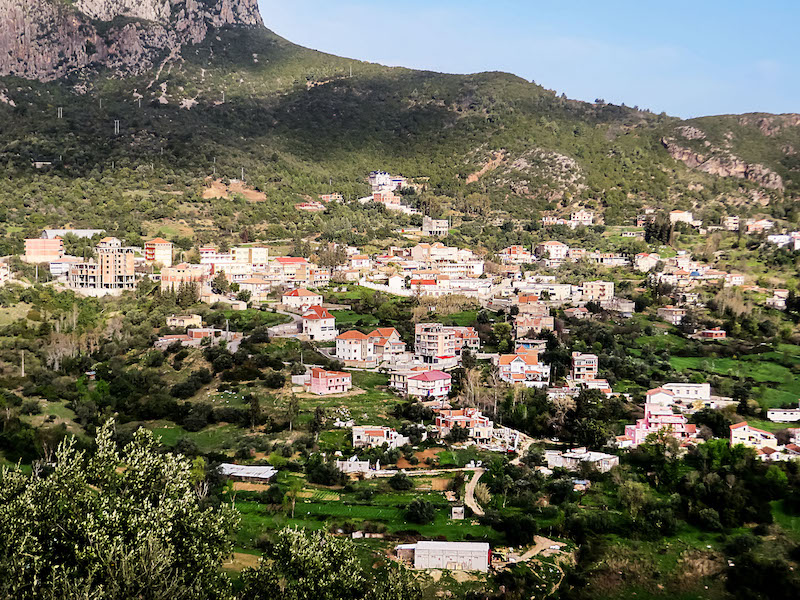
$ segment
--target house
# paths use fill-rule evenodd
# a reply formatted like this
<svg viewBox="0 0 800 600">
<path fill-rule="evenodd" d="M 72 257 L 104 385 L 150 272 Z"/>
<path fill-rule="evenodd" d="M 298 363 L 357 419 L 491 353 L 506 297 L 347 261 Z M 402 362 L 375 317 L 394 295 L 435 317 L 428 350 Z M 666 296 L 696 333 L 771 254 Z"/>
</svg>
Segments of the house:
<svg viewBox="0 0 800 600">
<path fill-rule="evenodd" d="M 371 261 L 369 255 L 359 254 L 350 257 L 350 267 L 355 270 L 365 270 L 371 268 Z"/>
<path fill-rule="evenodd" d="M 759 234 L 770 230 L 774 228 L 775 223 L 767 219 L 753 220 L 755 219 L 748 219 L 746 222 L 746 234 Z"/>
<path fill-rule="evenodd" d="M 195 314 L 191 314 L 189 315 L 171 315 L 166 318 L 166 326 L 173 328 L 178 328 L 193 327 L 198 328 L 202 327 L 202 316 Z"/>
<path fill-rule="evenodd" d="M 532 263 L 534 258 L 532 253 L 520 245 L 513 245 L 504 249 L 499 253 L 499 257 L 502 263 L 507 264 L 525 264 Z"/>
<path fill-rule="evenodd" d="M 593 212 L 582 209 L 572 213 L 570 219 L 570 226 L 574 229 L 582 225 L 587 227 L 593 225 L 594 216 Z"/>
<path fill-rule="evenodd" d="M 450 375 L 442 371 L 436 370 L 431 370 L 407 377 L 407 395 L 418 398 L 429 399 L 439 399 L 446 398 L 449 394 L 452 384 L 452 379 Z"/>
<path fill-rule="evenodd" d="M 738 231 L 740 227 L 740 220 L 739 216 L 724 216 L 721 221 L 721 224 L 724 229 L 728 231 Z"/>
<path fill-rule="evenodd" d="M 589 311 L 584 307 L 577 307 L 573 308 L 569 308 L 564 310 L 565 315 L 567 318 L 578 319 L 584 319 L 589 317 Z"/>
<path fill-rule="evenodd" d="M 657 315 L 658 317 L 675 326 L 680 325 L 687 314 L 687 309 L 676 307 L 672 305 L 666 305 L 668 306 L 661 307 L 657 309 Z"/>
<path fill-rule="evenodd" d="M 394 328 L 388 328 L 379 328 L 368 334 L 368 343 L 372 345 L 374 355 L 376 359 L 387 360 L 394 359 L 406 353 L 406 344 L 402 340 L 398 331 Z"/>
<path fill-rule="evenodd" d="M 454 326 L 449 328 L 454 334 L 454 355 L 460 357 L 465 348 L 474 354 L 480 350 L 480 339 L 477 330 L 472 327 L 462 327 Z"/>
<path fill-rule="evenodd" d="M 631 447 L 635 447 L 644 442 L 649 435 L 664 430 L 677 439 L 684 442 L 696 439 L 697 435 L 696 425 L 688 423 L 687 418 L 681 414 L 674 414 L 671 408 L 655 404 L 645 403 L 644 419 L 639 419 L 636 423 L 625 427 L 625 437 L 629 438 Z"/>
<path fill-rule="evenodd" d="M 266 302 L 274 286 L 274 282 L 263 277 L 256 276 L 236 281 L 238 283 L 240 291 L 245 291 L 250 293 L 250 301 L 255 302 Z M 224 271 L 228 276 L 228 272 Z"/>
<path fill-rule="evenodd" d="M 728 273 L 724 275 L 725 287 L 743 286 L 745 282 L 745 276 L 742 274 L 732 273 Z"/>
<path fill-rule="evenodd" d="M 23 261 L 29 263 L 49 263 L 59 261 L 65 255 L 63 240 L 59 237 L 55 237 L 51 239 L 43 238 L 33 238 L 25 240 L 25 253 L 22 257 Z"/>
<path fill-rule="evenodd" d="M 598 372 L 598 357 L 594 354 L 586 354 L 578 352 L 572 352 L 572 359 L 571 378 L 576 381 L 589 380 L 596 379 Z"/>
<path fill-rule="evenodd" d="M 661 261 L 660 255 L 653 253 L 639 253 L 634 258 L 634 265 L 635 269 L 641 272 L 648 272 Z"/>
<path fill-rule="evenodd" d="M 546 241 L 536 246 L 535 251 L 536 255 L 540 257 L 549 259 L 556 262 L 562 262 L 566 260 L 569 249 L 569 246 L 559 241 Z"/>
<path fill-rule="evenodd" d="M 699 331 L 698 338 L 706 340 L 713 340 L 726 339 L 727 335 L 726 331 L 721 329 L 720 327 Z"/>
<path fill-rule="evenodd" d="M 453 429 L 457 427 L 467 430 L 470 439 L 477 441 L 491 441 L 494 429 L 494 423 L 477 409 L 473 408 L 463 408 L 461 409 L 434 409 L 435 416 L 434 423 L 439 437 L 443 438 L 450 434 Z"/>
<path fill-rule="evenodd" d="M 779 445 L 774 434 L 751 426 L 745 421 L 730 426 L 730 444 L 733 445 L 741 444 L 759 450 L 767 447 L 777 449 Z"/>
<path fill-rule="evenodd" d="M 795 422 L 800 421 L 800 408 L 785 409 L 775 408 L 767 410 L 767 416 L 768 420 L 778 422 Z"/>
<path fill-rule="evenodd" d="M 564 468 L 570 470 L 578 470 L 581 464 L 588 464 L 593 466 L 601 473 L 606 473 L 619 463 L 619 457 L 614 455 L 598 452 L 589 451 L 584 447 L 564 451 L 554 450 L 549 450 L 545 451 L 545 458 L 549 469 L 560 468 Z"/>
<path fill-rule="evenodd" d="M 336 338 L 336 357 L 346 363 L 365 362 L 370 361 L 374 359 L 374 347 L 370 344 L 368 335 L 356 330 L 351 330 L 338 335 Z"/>
<path fill-rule="evenodd" d="M 271 466 L 241 465 L 224 463 L 219 466 L 220 475 L 232 480 L 255 483 L 266 483 L 272 481 L 277 474 L 277 470 Z"/>
<path fill-rule="evenodd" d="M 423 217 L 422 232 L 423 236 L 447 236 L 449 232 L 449 223 L 447 219 L 433 219 L 426 215 Z"/>
<path fill-rule="evenodd" d="M 155 264 L 159 264 L 163 267 L 168 267 L 172 266 L 173 260 L 173 244 L 162 238 L 155 238 L 155 239 L 145 242 L 144 246 L 145 262 L 150 265 Z"/>
<path fill-rule="evenodd" d="M 302 315 L 303 334 L 308 336 L 310 340 L 317 341 L 331 341 L 336 339 L 338 332 L 335 327 L 335 318 L 328 310 L 318 306 L 312 306 Z"/>
<path fill-rule="evenodd" d="M 550 366 L 539 362 L 538 357 L 538 352 L 533 350 L 507 355 L 501 355 L 498 359 L 498 370 L 501 380 L 513 384 L 518 384 L 528 387 L 547 387 L 550 377 Z"/>
<path fill-rule="evenodd" d="M 345 197 L 340 193 L 331 193 L 329 194 L 322 194 L 318 196 L 319 200 L 326 203 L 335 202 L 343 202 Z"/>
<path fill-rule="evenodd" d="M 687 404 L 692 404 L 697 402 L 706 403 L 711 401 L 711 387 L 709 383 L 668 383 L 661 386 L 666 390 L 672 393 L 675 401 Z"/>
<path fill-rule="evenodd" d="M 442 569 L 458 571 L 472 571 L 487 572 L 491 559 L 491 551 L 488 543 L 480 542 L 456 542 L 420 541 L 415 544 L 404 544 L 396 547 L 397 557 L 411 563 L 414 569 Z"/>
<path fill-rule="evenodd" d="M 297 288 L 282 295 L 281 300 L 282 304 L 289 308 L 305 311 L 312 306 L 321 306 L 323 302 L 323 295 L 308 290 L 304 288 Z"/>
<path fill-rule="evenodd" d="M 378 461 L 374 469 L 370 464 L 370 460 L 359 460 L 357 456 L 353 455 L 349 460 L 337 460 L 335 464 L 337 469 L 345 474 L 366 475 L 373 471 L 379 470 L 380 466 Z"/>
<path fill-rule="evenodd" d="M 354 448 L 375 448 L 387 445 L 389 449 L 399 448 L 409 443 L 409 439 L 401 435 L 395 430 L 391 428 L 383 426 L 355 426 L 352 430 L 352 442 Z"/>
<path fill-rule="evenodd" d="M 527 336 L 532 332 L 537 335 L 544 330 L 548 330 L 553 331 L 555 327 L 554 317 L 550 316 L 530 316 L 519 314 L 514 318 L 514 330 L 516 338 L 521 338 Z"/>
<path fill-rule="evenodd" d="M 345 372 L 333 371 L 329 371 L 319 368 L 312 368 L 311 375 L 308 391 L 313 394 L 320 395 L 342 394 L 352 390 L 352 374 Z"/>
<path fill-rule="evenodd" d="M 693 213 L 689 211 L 678 210 L 674 210 L 670 212 L 669 217 L 672 224 L 680 223 L 684 223 L 691 224 L 694 220 Z"/>
</svg>

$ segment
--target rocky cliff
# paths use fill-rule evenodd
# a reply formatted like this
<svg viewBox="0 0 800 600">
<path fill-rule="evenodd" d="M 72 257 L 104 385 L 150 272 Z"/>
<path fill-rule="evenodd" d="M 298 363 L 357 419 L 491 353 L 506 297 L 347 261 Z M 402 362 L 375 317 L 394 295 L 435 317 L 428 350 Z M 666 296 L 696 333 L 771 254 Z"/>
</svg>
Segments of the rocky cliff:
<svg viewBox="0 0 800 600">
<path fill-rule="evenodd" d="M 107 67 L 121 75 L 142 73 L 154 67 L 161 57 L 177 57 L 184 45 L 201 42 L 212 29 L 224 27 L 254 27 L 262 24 L 256 0 L 75 0 L 69 3 L 63 0 L 0 0 L 0 76 L 12 75 L 43 81 L 55 80 L 85 67 Z"/>
</svg>

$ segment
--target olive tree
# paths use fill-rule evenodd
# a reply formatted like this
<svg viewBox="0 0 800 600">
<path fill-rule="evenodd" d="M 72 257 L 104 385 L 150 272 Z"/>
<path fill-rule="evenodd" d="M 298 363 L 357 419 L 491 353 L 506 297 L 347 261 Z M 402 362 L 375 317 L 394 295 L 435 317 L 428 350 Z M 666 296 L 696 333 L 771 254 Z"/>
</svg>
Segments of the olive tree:
<svg viewBox="0 0 800 600">
<path fill-rule="evenodd" d="M 138 429 L 131 442 L 119 451 L 112 437 L 114 423 L 110 420 L 99 430 L 93 454 L 78 449 L 73 438 L 64 441 L 57 450 L 54 465 L 27 475 L 18 470 L 5 468 L 0 473 L 0 597 L 23 599 L 80 599 L 95 600 L 141 598 L 156 600 L 178 600 L 230 598 L 230 586 L 219 566 L 232 552 L 231 534 L 237 523 L 232 509 L 208 507 L 204 501 L 204 487 L 190 460 L 178 455 L 160 453 L 152 432 Z"/>
</svg>

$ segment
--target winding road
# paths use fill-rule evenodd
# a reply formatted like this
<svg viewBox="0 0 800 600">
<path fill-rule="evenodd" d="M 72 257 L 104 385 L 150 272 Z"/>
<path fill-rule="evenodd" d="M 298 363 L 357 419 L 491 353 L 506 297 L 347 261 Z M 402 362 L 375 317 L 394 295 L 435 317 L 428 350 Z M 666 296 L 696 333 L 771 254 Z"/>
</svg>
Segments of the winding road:
<svg viewBox="0 0 800 600">
<path fill-rule="evenodd" d="M 478 481 L 485 472 L 485 469 L 476 469 L 471 480 L 467 483 L 465 493 L 465 503 L 471 510 L 475 516 L 484 516 L 485 513 L 476 500 L 474 496 L 474 492 Z"/>
</svg>

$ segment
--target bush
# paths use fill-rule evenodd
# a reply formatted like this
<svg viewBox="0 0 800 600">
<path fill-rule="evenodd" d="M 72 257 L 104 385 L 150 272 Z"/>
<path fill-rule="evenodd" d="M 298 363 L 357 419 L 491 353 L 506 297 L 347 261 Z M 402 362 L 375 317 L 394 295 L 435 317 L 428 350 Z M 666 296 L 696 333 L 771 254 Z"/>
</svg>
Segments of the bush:
<svg viewBox="0 0 800 600">
<path fill-rule="evenodd" d="M 414 485 L 411 479 L 404 473 L 399 472 L 392 476 L 389 480 L 389 484 L 394 490 L 401 491 L 406 491 L 412 489 Z"/>
<path fill-rule="evenodd" d="M 420 524 L 432 523 L 435 518 L 436 512 L 434 505 L 430 502 L 421 498 L 415 499 L 408 505 L 406 515 L 410 521 Z"/>
</svg>

